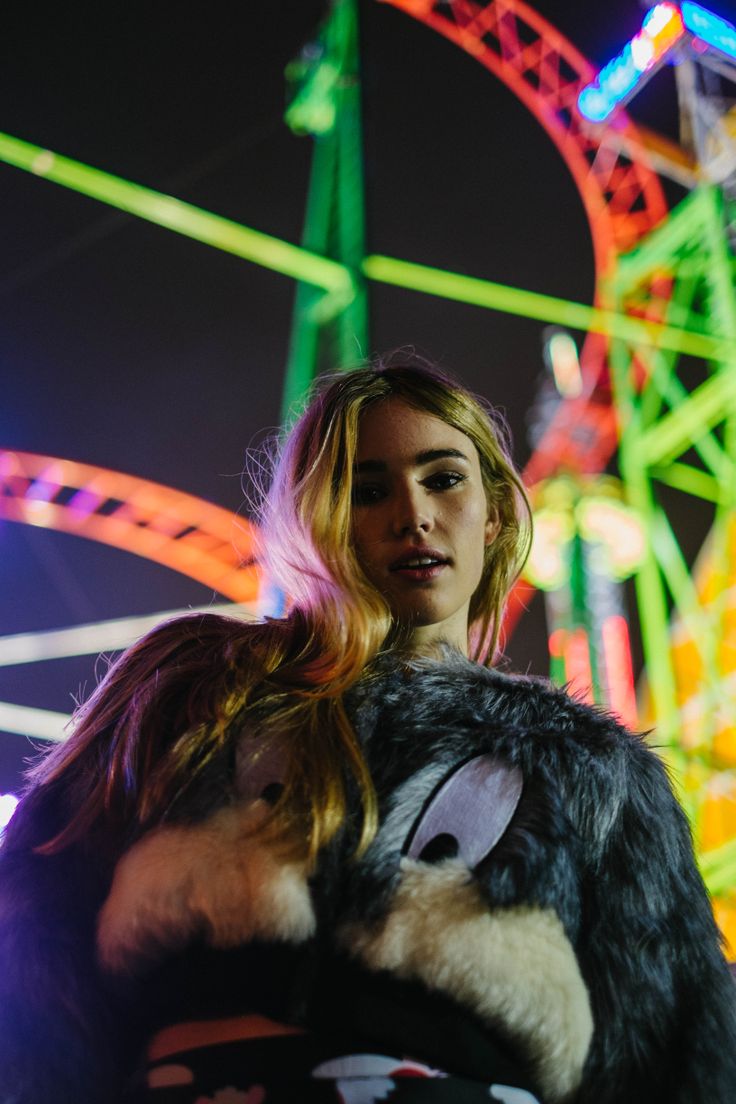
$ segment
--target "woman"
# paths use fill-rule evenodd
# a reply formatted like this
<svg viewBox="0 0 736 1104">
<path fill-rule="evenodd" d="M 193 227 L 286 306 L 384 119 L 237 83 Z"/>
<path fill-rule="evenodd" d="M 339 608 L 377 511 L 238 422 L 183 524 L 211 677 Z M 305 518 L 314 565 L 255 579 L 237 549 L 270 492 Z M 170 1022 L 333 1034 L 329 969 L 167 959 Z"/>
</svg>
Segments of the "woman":
<svg viewBox="0 0 736 1104">
<path fill-rule="evenodd" d="M 527 503 L 495 420 L 464 388 L 425 364 L 399 360 L 358 370 L 322 385 L 284 444 L 264 514 L 264 553 L 270 572 L 292 601 L 287 617 L 252 625 L 200 614 L 161 626 L 121 658 L 79 714 L 70 740 L 40 763 L 7 834 L 0 872 L 0 1093 L 5 1104 L 107 1104 L 121 1098 L 176 1104 L 397 1100 L 727 1104 L 736 1092 L 735 996 L 682 816 L 657 757 L 609 718 L 539 681 L 509 677 L 492 669 L 504 603 L 528 547 Z"/>
</svg>

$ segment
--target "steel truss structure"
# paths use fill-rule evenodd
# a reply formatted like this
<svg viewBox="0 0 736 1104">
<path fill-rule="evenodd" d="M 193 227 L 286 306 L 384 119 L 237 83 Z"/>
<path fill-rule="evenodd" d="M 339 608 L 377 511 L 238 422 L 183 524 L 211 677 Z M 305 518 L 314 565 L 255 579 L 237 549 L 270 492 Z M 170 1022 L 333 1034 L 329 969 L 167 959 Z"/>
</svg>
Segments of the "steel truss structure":
<svg viewBox="0 0 736 1104">
<path fill-rule="evenodd" d="M 610 357 L 620 432 L 618 461 L 629 499 L 642 520 L 648 537 L 636 578 L 640 620 L 652 719 L 656 720 L 658 744 L 664 744 L 681 780 L 706 871 L 713 876 L 712 888 L 720 889 L 719 911 L 733 938 L 736 922 L 736 656 L 736 359 L 727 355 L 695 363 L 664 350 L 646 349 L 613 339 Z M 723 195 L 718 187 L 700 186 L 637 249 L 621 259 L 608 289 L 614 305 L 630 313 L 664 312 L 665 318 L 723 337 L 736 335 L 736 301 Z M 694 572 L 671 519 L 673 508 L 682 506 L 682 495 L 701 503 L 692 524 L 708 537 Z"/>
</svg>

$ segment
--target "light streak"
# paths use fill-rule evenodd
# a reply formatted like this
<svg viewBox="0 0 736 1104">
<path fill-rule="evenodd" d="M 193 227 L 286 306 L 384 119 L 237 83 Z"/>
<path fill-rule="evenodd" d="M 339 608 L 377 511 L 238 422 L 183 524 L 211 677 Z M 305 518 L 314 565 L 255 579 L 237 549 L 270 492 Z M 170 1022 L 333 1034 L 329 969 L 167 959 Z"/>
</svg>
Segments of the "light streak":
<svg viewBox="0 0 736 1104">
<path fill-rule="evenodd" d="M 638 319 L 624 314 L 550 296 L 383 255 L 370 255 L 363 262 L 363 272 L 371 280 L 426 293 L 510 314 L 544 321 L 578 330 L 605 334 L 633 344 L 666 349 L 708 359 L 736 359 L 736 344 L 734 340 Z"/>
<path fill-rule="evenodd" d="M 350 269 L 336 261 L 318 255 L 183 202 L 0 132 L 0 160 L 23 170 L 29 171 L 144 219 L 308 283 L 323 287 L 327 294 L 320 299 L 320 311 L 331 316 L 353 300 L 355 289 Z M 709 359 L 725 359 L 736 354 L 736 341 L 645 321 L 579 303 L 380 255 L 367 256 L 361 266 L 362 274 L 369 279 L 515 315 L 545 321 L 578 330 L 604 334 L 637 344 L 650 345 Z"/>
<path fill-rule="evenodd" d="M 231 603 L 211 606 L 204 610 L 179 609 L 152 614 L 114 619 L 60 629 L 16 634 L 0 637 L 0 667 L 121 650 L 129 646 L 140 637 L 164 621 L 198 612 L 234 616 L 254 616 L 252 607 Z"/>
<path fill-rule="evenodd" d="M 0 702 L 0 731 L 55 742 L 62 742 L 66 737 L 64 730 L 71 718 L 67 714 L 43 709 Z"/>
<path fill-rule="evenodd" d="M 636 728 L 638 721 L 633 671 L 628 626 L 625 618 L 621 615 L 614 615 L 605 619 L 601 628 L 605 672 L 608 685 L 608 695 L 610 706 L 625 725 L 632 729 Z"/>
<path fill-rule="evenodd" d="M 347 305 L 356 294 L 349 269 L 332 260 L 172 197 L 0 132 L 0 160 L 35 174 L 153 223 L 296 279 L 322 288 L 343 305 Z"/>
</svg>

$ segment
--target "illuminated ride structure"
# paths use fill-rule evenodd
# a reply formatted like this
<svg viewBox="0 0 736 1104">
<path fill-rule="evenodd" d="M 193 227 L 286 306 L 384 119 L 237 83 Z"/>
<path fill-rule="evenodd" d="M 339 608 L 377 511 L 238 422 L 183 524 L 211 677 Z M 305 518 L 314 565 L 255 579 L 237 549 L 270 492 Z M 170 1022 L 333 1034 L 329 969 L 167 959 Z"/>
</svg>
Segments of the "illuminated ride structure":
<svg viewBox="0 0 736 1104">
<path fill-rule="evenodd" d="M 384 0 L 441 33 L 489 69 L 530 109 L 558 147 L 578 187 L 591 227 L 597 275 L 592 308 L 365 251 L 356 0 L 334 0 L 319 37 L 288 70 L 293 94 L 286 118 L 293 130 L 314 136 L 314 158 L 301 248 L 2 134 L 0 159 L 179 232 L 281 272 L 298 282 L 283 407 L 285 418 L 324 362 L 349 365 L 357 348 L 367 349 L 366 300 L 370 280 L 406 287 L 587 332 L 575 386 L 551 405 L 524 475 L 535 503 L 539 534 L 525 586 L 546 589 L 553 674 L 565 681 L 578 674 L 598 696 L 632 723 L 637 717 L 620 580 L 635 574 L 648 688 L 648 712 L 682 781 L 704 872 L 724 928 L 736 947 L 736 783 L 734 562 L 736 315 L 729 234 L 736 177 L 736 149 L 728 103 L 715 84 L 732 79 L 736 31 L 698 5 L 661 3 L 646 15 L 640 34 L 599 74 L 557 30 L 521 0 Z M 5 516 L 66 529 L 121 544 L 204 580 L 230 597 L 257 602 L 257 568 L 241 568 L 228 551 L 224 525 L 187 495 L 172 513 L 138 479 L 135 499 L 104 487 L 107 474 L 89 469 L 75 482 L 65 461 L 6 456 Z M 667 60 L 676 61 L 686 144 L 682 147 L 634 126 L 620 107 Z M 709 535 L 693 572 L 669 521 L 670 497 L 677 494 L 710 506 Z M 670 215 L 656 169 L 693 188 L 689 197 Z M 141 538 L 137 547 L 123 544 L 130 517 Z M 618 446 L 619 481 L 603 474 Z M 200 551 L 210 567 L 197 566 Z"/>
<path fill-rule="evenodd" d="M 28 453 L 0 451 L 0 517 L 35 526 L 50 528 L 105 543 L 157 562 L 192 578 L 233 601 L 255 607 L 259 601 L 260 579 L 254 556 L 254 526 L 245 518 L 234 519 L 228 510 L 185 493 L 151 481 L 81 463 Z"/>
</svg>

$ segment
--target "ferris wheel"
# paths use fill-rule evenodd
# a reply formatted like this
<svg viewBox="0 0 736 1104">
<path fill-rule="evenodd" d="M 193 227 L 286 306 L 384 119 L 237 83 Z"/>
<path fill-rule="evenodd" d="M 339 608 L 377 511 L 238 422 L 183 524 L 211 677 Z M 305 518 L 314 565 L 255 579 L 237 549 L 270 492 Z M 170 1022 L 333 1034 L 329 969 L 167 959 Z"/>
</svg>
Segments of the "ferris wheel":
<svg viewBox="0 0 736 1104">
<path fill-rule="evenodd" d="M 291 67 L 292 96 L 286 119 L 294 129 L 314 135 L 315 147 L 304 238 L 299 248 L 6 135 L 0 135 L 0 159 L 296 279 L 297 300 L 284 393 L 285 412 L 318 372 L 323 341 L 347 364 L 357 335 L 365 333 L 367 288 L 372 281 L 399 285 L 588 331 L 579 357 L 579 387 L 555 401 L 524 473 L 541 512 L 568 528 L 551 548 L 567 547 L 571 559 L 552 583 L 537 566 L 526 582 L 559 593 L 576 555 L 581 564 L 591 549 L 601 561 L 603 502 L 619 529 L 627 519 L 658 528 L 658 548 L 632 556 L 627 570 L 641 580 L 642 615 L 653 715 L 686 782 L 690 809 L 715 887 L 721 892 L 723 922 L 736 924 L 736 904 L 730 903 L 730 871 L 735 868 L 736 804 L 736 734 L 730 738 L 730 660 L 721 647 L 735 556 L 726 520 L 735 503 L 725 490 L 736 459 L 733 341 L 736 331 L 730 258 L 723 258 L 729 219 L 717 185 L 699 190 L 684 215 L 668 211 L 658 170 L 664 166 L 694 178 L 696 166 L 671 144 L 636 127 L 620 108 L 612 121 L 587 119 L 580 107 L 580 94 L 598 80 L 596 70 L 550 22 L 521 0 L 382 0 L 441 34 L 505 84 L 544 127 L 571 172 L 589 222 L 597 280 L 591 308 L 366 252 L 364 238 L 356 0 L 333 0 L 314 48 Z M 254 531 L 241 520 L 233 552 L 233 520 L 227 512 L 169 488 L 61 459 L 8 452 L 0 454 L 1 513 L 13 520 L 75 532 L 157 560 L 202 581 L 254 612 L 262 606 L 261 580 L 253 554 Z M 714 529 L 699 580 L 693 580 L 650 493 L 655 478 L 715 501 Z M 590 595 L 570 621 L 569 609 L 555 629 L 560 675 L 565 678 L 583 658 L 595 684 L 595 662 L 602 663 L 598 694 L 616 707 L 615 680 L 605 673 L 607 656 L 625 657 L 626 641 L 589 622 Z M 680 260 L 687 256 L 690 284 L 696 243 L 701 250 L 700 270 L 718 309 L 711 330 L 691 308 L 697 291 L 683 289 Z M 682 714 L 698 699 L 718 704 L 724 725 L 682 746 Z M 710 366 L 707 382 L 691 397 L 677 379 L 676 362 L 680 352 L 701 354 Z M 683 640 L 698 653 L 701 677 L 682 694 L 677 680 Z M 597 479 L 618 447 L 623 482 L 617 490 Z M 700 465 L 683 460 L 694 434 Z M 661 660 L 670 636 L 674 645 L 668 665 Z M 579 510 L 580 499 L 599 510 Z M 680 10 L 667 2 L 656 9 Z"/>
</svg>

